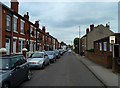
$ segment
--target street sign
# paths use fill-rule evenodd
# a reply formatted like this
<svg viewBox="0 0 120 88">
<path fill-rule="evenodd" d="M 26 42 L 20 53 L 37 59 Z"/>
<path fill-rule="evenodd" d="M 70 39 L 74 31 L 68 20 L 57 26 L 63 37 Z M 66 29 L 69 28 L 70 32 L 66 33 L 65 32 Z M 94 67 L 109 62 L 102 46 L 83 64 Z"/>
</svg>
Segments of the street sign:
<svg viewBox="0 0 120 88">
<path fill-rule="evenodd" d="M 110 44 L 115 44 L 115 36 L 110 36 L 109 41 L 110 39 Z"/>
</svg>

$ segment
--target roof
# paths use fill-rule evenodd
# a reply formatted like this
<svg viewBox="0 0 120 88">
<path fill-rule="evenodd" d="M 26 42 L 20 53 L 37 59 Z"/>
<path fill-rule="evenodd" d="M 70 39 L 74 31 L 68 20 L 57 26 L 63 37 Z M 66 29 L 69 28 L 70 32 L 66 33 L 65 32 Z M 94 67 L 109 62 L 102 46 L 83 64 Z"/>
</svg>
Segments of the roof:
<svg viewBox="0 0 120 88">
<path fill-rule="evenodd" d="M 96 42 L 102 40 L 107 39 L 111 36 L 115 36 L 120 37 L 120 33 L 115 33 L 111 35 L 100 39 L 93 42 Z"/>
</svg>

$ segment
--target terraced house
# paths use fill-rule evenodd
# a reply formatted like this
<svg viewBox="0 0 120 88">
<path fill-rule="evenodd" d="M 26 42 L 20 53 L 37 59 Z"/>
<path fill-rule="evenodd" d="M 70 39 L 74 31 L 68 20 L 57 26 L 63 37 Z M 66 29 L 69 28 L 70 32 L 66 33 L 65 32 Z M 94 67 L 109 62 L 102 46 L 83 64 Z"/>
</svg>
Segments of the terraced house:
<svg viewBox="0 0 120 88">
<path fill-rule="evenodd" d="M 35 23 L 32 23 L 29 19 L 29 14 L 28 12 L 22 16 L 18 13 L 19 11 L 19 2 L 16 0 L 14 0 L 14 2 L 11 0 L 11 8 L 8 7 L 2 3 L 0 3 L 0 31 L 1 41 L 2 41 L 0 45 L 0 48 L 6 48 L 8 52 L 7 52 L 8 54 L 13 53 L 21 53 L 23 48 L 27 48 L 29 52 L 30 51 L 44 50 L 55 49 L 59 48 L 59 43 L 57 39 L 52 36 L 48 33 L 46 33 L 46 29 L 44 25 L 41 30 L 39 27 L 39 21 L 35 21 Z"/>
</svg>

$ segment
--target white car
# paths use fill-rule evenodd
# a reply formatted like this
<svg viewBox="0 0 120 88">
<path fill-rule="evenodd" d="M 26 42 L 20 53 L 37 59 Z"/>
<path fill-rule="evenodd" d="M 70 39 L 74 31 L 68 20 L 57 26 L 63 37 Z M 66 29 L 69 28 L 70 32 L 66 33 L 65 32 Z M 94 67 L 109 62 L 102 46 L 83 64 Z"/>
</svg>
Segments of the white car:
<svg viewBox="0 0 120 88">
<path fill-rule="evenodd" d="M 44 52 L 37 52 L 33 53 L 28 59 L 28 63 L 29 61 L 30 68 L 40 68 L 44 69 L 45 64 L 46 65 L 49 65 L 50 63 L 48 55 Z"/>
<path fill-rule="evenodd" d="M 70 53 L 73 51 L 70 49 L 67 51 Z"/>
</svg>

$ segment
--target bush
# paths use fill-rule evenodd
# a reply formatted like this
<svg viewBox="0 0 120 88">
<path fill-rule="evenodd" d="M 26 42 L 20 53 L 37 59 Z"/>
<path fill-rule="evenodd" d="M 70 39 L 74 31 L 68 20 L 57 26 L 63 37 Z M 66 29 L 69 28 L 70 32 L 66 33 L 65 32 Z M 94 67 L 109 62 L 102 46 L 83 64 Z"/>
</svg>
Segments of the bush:
<svg viewBox="0 0 120 88">
<path fill-rule="evenodd" d="M 90 50 L 85 50 L 88 52 L 94 52 L 94 49 L 88 49 Z"/>
</svg>

